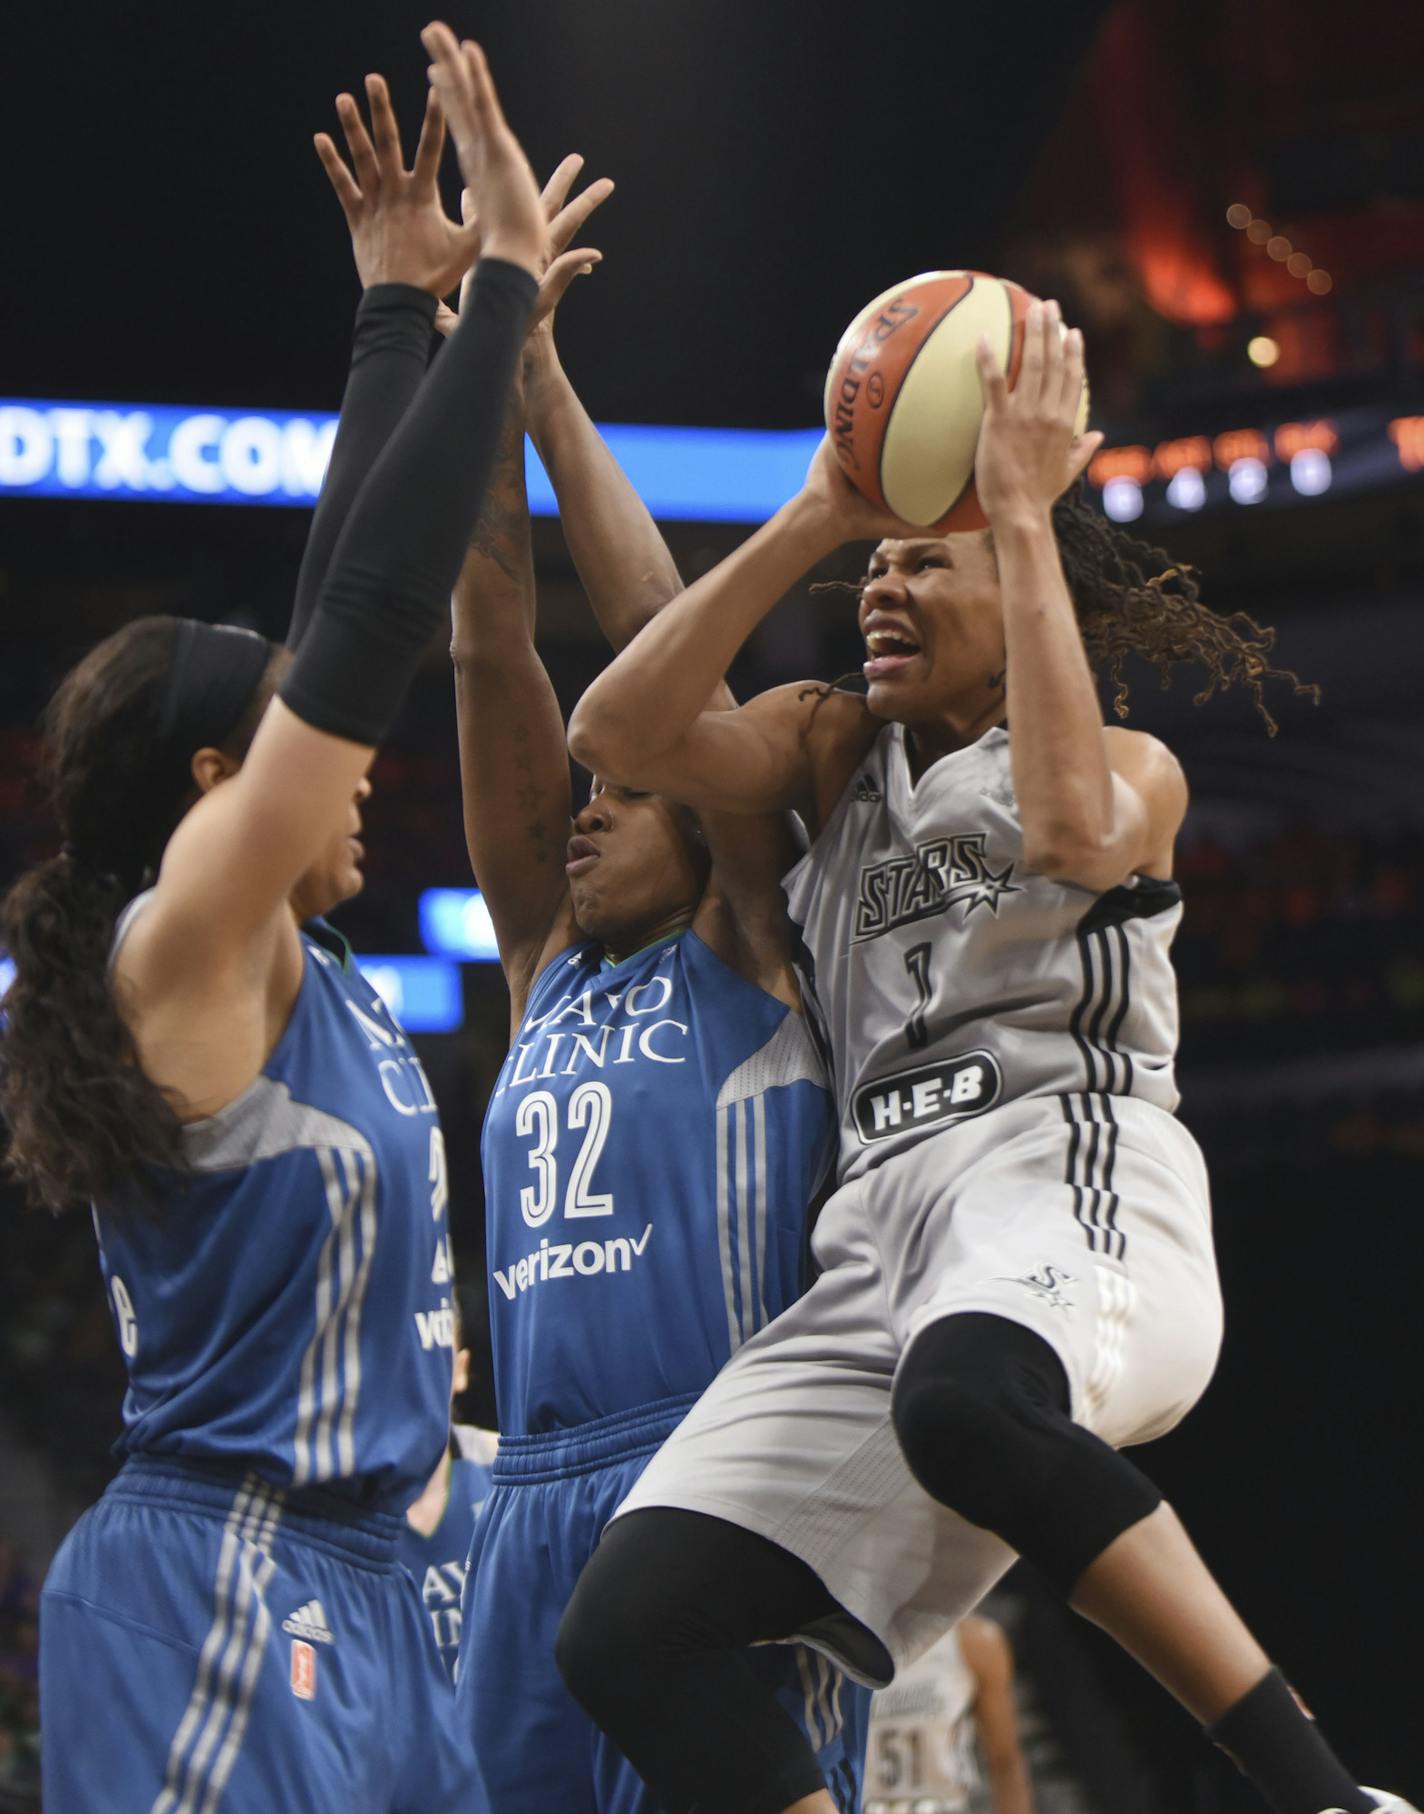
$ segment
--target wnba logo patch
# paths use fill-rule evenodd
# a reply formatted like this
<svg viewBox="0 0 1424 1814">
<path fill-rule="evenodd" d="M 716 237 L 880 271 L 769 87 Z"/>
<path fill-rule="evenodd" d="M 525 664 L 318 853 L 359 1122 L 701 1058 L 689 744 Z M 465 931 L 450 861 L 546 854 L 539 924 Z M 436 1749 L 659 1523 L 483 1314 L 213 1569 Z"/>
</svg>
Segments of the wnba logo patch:
<svg viewBox="0 0 1424 1814">
<path fill-rule="evenodd" d="M 298 1698 L 309 1701 L 315 1698 L 316 1688 L 317 1654 L 314 1646 L 303 1640 L 293 1638 L 291 1648 L 290 1684 L 293 1694 Z"/>
</svg>

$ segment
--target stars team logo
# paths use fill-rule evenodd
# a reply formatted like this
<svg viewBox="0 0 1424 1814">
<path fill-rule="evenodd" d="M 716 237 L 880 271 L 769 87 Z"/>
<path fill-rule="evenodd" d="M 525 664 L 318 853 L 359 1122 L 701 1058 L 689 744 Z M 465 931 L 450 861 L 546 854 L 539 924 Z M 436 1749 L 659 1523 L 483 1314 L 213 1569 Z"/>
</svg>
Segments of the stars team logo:
<svg viewBox="0 0 1424 1814">
<path fill-rule="evenodd" d="M 1045 1264 L 1036 1272 L 1012 1278 L 1005 1277 L 1004 1281 L 1021 1285 L 1056 1309 L 1070 1310 L 1076 1301 L 1066 1296 L 1063 1287 L 1077 1282 L 1076 1276 L 1053 1264 Z"/>
<path fill-rule="evenodd" d="M 1003 896 L 1023 889 L 1012 881 L 1013 862 L 996 871 L 988 861 L 985 832 L 975 832 L 942 838 L 917 846 L 913 854 L 866 866 L 860 872 L 854 939 L 861 941 L 878 937 L 898 926 L 941 915 L 956 906 L 962 907 L 964 919 L 983 906 L 996 916 Z"/>
</svg>

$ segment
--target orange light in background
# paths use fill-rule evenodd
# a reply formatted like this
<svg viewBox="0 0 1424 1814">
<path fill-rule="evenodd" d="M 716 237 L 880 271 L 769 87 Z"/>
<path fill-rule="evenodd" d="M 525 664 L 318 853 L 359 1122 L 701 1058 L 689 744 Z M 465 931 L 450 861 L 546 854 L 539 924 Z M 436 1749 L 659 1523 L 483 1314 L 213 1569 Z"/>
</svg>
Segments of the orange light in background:
<svg viewBox="0 0 1424 1814">
<path fill-rule="evenodd" d="M 1159 477 L 1170 480 L 1180 471 L 1189 468 L 1202 472 L 1210 472 L 1212 465 L 1211 443 L 1205 435 L 1180 438 L 1159 444 L 1153 454 L 1153 468 Z"/>
<path fill-rule="evenodd" d="M 1273 236 L 1273 229 L 1270 223 L 1262 219 L 1252 219 L 1245 229 L 1247 237 L 1253 244 L 1263 245 Z"/>
<path fill-rule="evenodd" d="M 1283 235 L 1274 235 L 1266 242 L 1266 250 L 1269 256 L 1278 262 L 1284 262 L 1289 258 L 1293 250 L 1290 240 Z"/>
<path fill-rule="evenodd" d="M 1283 461 L 1289 461 L 1303 451 L 1318 451 L 1333 456 L 1339 445 L 1339 434 L 1334 424 L 1326 418 L 1308 422 L 1294 422 L 1281 424 L 1275 431 L 1274 440 L 1276 456 Z"/>
<path fill-rule="evenodd" d="M 1266 335 L 1259 335 L 1252 338 L 1247 345 L 1247 355 L 1253 364 L 1262 368 L 1268 368 L 1276 364 L 1280 356 L 1280 347 L 1274 339 Z"/>
<path fill-rule="evenodd" d="M 1424 416 L 1400 417 L 1391 421 L 1388 430 L 1390 438 L 1397 446 L 1400 462 L 1404 469 L 1411 472 L 1424 470 Z"/>
<path fill-rule="evenodd" d="M 1287 271 L 1296 278 L 1305 278 L 1312 268 L 1313 262 L 1310 257 L 1302 252 L 1294 252 L 1287 261 Z"/>
<path fill-rule="evenodd" d="M 1140 485 L 1145 483 L 1152 477 L 1152 453 L 1146 446 L 1131 444 L 1126 446 L 1102 450 L 1093 458 L 1088 470 L 1088 476 L 1093 483 L 1101 487 L 1116 478 L 1128 478 Z"/>
<path fill-rule="evenodd" d="M 1333 286 L 1333 280 L 1329 272 L 1319 268 L 1310 270 L 1305 280 L 1308 288 L 1313 294 L 1320 295 L 1327 294 Z"/>
<path fill-rule="evenodd" d="M 1257 429 L 1246 428 L 1224 433 L 1216 437 L 1213 444 L 1215 459 L 1220 469 L 1227 470 L 1238 460 L 1253 459 L 1265 464 L 1271 460 L 1270 446 L 1263 432 Z"/>
<path fill-rule="evenodd" d="M 1227 209 L 1226 216 L 1228 224 L 1235 229 L 1242 230 L 1248 227 L 1252 219 L 1252 210 L 1243 203 L 1234 203 Z"/>
</svg>

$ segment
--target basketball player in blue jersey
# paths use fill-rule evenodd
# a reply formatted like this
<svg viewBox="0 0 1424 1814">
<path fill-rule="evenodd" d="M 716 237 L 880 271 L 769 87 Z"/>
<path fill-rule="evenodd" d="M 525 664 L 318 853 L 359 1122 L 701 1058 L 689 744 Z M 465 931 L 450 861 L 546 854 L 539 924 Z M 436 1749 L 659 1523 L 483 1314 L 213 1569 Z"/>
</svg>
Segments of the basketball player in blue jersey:
<svg viewBox="0 0 1424 1814">
<path fill-rule="evenodd" d="M 839 1183 L 815 1230 L 821 1274 L 803 1301 L 740 1350 L 642 1478 L 585 1574 L 560 1636 L 567 1679 L 676 1814 L 827 1810 L 815 1765 L 741 1669 L 738 1647 L 772 1635 L 818 1633 L 846 1663 L 882 1683 L 967 1611 L 1020 1552 L 1155 1674 L 1237 1760 L 1279 1814 L 1406 1808 L 1358 1785 L 1325 1744 L 1147 1479 L 1114 1451 L 1172 1428 L 1208 1383 L 1221 1327 L 1204 1165 L 1172 1112 L 1176 1008 L 1168 948 L 1180 911 L 1171 858 L 1187 795 L 1179 765 L 1152 737 L 1103 725 L 1088 649 L 1119 683 L 1124 654 L 1206 663 L 1211 686 L 1242 680 L 1259 694 L 1272 640 L 1247 618 L 1219 619 L 1199 602 L 1191 576 L 1131 539 L 1064 494 L 1100 440 L 1073 437 L 1084 372 L 1081 335 L 1063 332 L 1055 305 L 1032 305 L 1020 380 L 1011 394 L 985 342 L 979 352 L 985 407 L 975 471 L 989 532 L 938 536 L 875 517 L 822 445 L 803 491 L 746 545 L 661 613 L 584 697 L 570 728 L 572 750 L 622 786 L 656 787 L 701 809 L 801 808 L 813 843 L 788 882 L 832 1052 L 842 1123 Z M 750 630 L 804 571 L 844 541 L 881 534 L 859 601 L 868 695 L 802 686 L 772 692 L 734 713 L 705 713 L 703 699 Z"/>
<path fill-rule="evenodd" d="M 15 961 L 1 1084 L 15 1173 L 50 1209 L 91 1198 L 106 1290 L 129 1373 L 117 1480 L 65 1540 L 41 1600 L 44 1805 L 55 1814 L 106 1809 L 370 1812 L 487 1805 L 411 1580 L 396 1558 L 403 1511 L 429 1477 L 449 1428 L 451 1320 L 443 1147 L 431 1094 L 411 1045 L 319 916 L 361 888 L 360 812 L 370 763 L 447 603 L 491 461 L 534 290 L 545 225 L 529 167 L 501 115 L 480 51 L 433 25 L 423 37 L 466 180 L 483 198 L 483 251 L 463 323 L 441 356 L 438 382 L 415 382 L 384 454 L 365 472 L 349 437 L 325 503 L 320 570 L 302 576 L 313 607 L 289 656 L 255 636 L 181 619 L 142 618 L 95 648 L 63 682 L 48 716 L 48 752 L 65 849 L 21 878 L 4 903 L 3 938 Z M 342 177 L 364 282 L 356 365 L 421 369 L 438 300 L 470 263 L 474 236 L 443 216 L 436 187 L 443 108 L 432 101 L 413 170 L 406 172 L 383 84 L 370 78 L 374 147 L 347 97 L 340 104 L 358 175 Z M 463 482 L 444 480 L 458 447 Z"/>
<path fill-rule="evenodd" d="M 462 1593 L 468 1556 L 476 1520 L 489 1493 L 497 1433 L 473 1425 L 454 1423 L 437 1467 L 421 1493 L 407 1508 L 399 1553 L 421 1593 L 436 1647 L 453 1683 L 459 1648 Z M 469 1384 L 471 1352 L 464 1344 L 458 1293 L 451 1296 L 453 1342 L 452 1411 Z"/>
<path fill-rule="evenodd" d="M 701 822 L 661 798 L 599 783 L 572 819 L 568 754 L 555 695 L 534 648 L 534 598 L 522 462 L 526 421 L 558 494 L 565 537 L 604 632 L 620 647 L 681 584 L 657 530 L 590 423 L 560 366 L 547 316 L 534 328 L 495 483 L 455 594 L 454 643 L 466 824 L 472 864 L 493 918 L 511 998 L 511 1048 L 488 1108 L 483 1140 L 494 1372 L 500 1434 L 493 1490 L 476 1529 L 466 1588 L 457 1694 L 499 1814 L 653 1814 L 653 1796 L 567 1693 L 555 1668 L 554 1638 L 565 1603 L 605 1524 L 645 1463 L 729 1356 L 802 1290 L 807 1207 L 828 1162 L 834 1126 L 821 1063 L 800 1012 L 778 877 L 788 858 L 781 818 Z M 867 1698 L 819 1653 L 775 1646 L 747 1664 L 796 1743 L 810 1747 L 844 1811 L 858 1806 Z M 558 205 L 577 166 L 570 160 L 556 179 Z"/>
</svg>

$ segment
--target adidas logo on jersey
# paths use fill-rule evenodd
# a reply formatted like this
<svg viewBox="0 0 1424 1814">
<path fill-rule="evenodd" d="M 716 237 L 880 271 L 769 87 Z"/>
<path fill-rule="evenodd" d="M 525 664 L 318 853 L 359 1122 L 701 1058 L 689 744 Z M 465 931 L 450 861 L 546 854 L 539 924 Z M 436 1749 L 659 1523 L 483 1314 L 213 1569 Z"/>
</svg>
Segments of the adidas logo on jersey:
<svg viewBox="0 0 1424 1814">
<path fill-rule="evenodd" d="M 334 1643 L 334 1635 L 327 1626 L 323 1610 L 319 1601 L 312 1599 L 283 1621 L 283 1630 L 301 1639 L 329 1644 Z"/>
<path fill-rule="evenodd" d="M 857 801 L 864 803 L 878 803 L 882 801 L 882 794 L 868 774 L 861 774 L 857 780 L 855 790 L 855 797 Z"/>
</svg>

